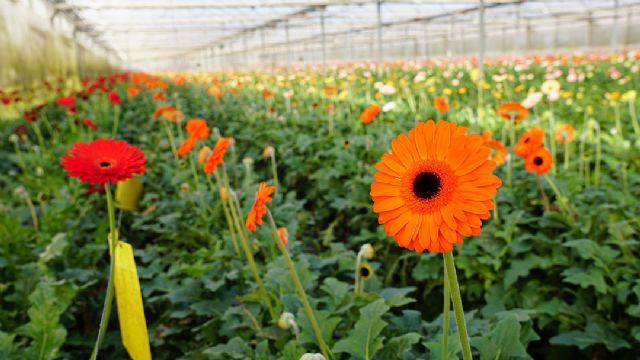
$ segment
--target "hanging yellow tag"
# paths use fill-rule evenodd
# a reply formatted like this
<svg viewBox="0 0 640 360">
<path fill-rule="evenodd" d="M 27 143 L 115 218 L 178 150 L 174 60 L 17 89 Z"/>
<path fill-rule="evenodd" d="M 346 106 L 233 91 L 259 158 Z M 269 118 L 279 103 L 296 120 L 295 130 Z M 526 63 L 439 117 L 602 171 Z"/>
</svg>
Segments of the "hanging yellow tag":
<svg viewBox="0 0 640 360">
<path fill-rule="evenodd" d="M 115 207 L 128 211 L 137 211 L 139 208 L 139 204 L 142 192 L 143 185 L 142 182 L 135 178 L 132 178 L 125 181 L 118 182 L 117 184 L 115 198 Z"/>
<path fill-rule="evenodd" d="M 117 243 L 115 267 L 115 285 L 117 309 L 123 343 L 129 354 L 133 360 L 151 360 L 151 355 L 141 292 L 133 252 L 131 245 L 125 242 L 119 241 Z"/>
</svg>

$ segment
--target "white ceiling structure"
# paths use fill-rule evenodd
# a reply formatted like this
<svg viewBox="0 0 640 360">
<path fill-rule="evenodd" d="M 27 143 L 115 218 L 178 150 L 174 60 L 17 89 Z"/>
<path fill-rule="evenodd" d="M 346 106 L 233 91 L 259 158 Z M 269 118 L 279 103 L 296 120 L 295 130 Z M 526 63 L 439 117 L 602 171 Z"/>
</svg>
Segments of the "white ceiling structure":
<svg viewBox="0 0 640 360">
<path fill-rule="evenodd" d="M 535 41 L 557 45 L 563 42 L 561 26 L 600 24 L 601 28 L 586 27 L 575 34 L 584 34 L 584 45 L 602 46 L 604 42 L 616 47 L 635 42 L 639 28 L 634 26 L 640 16 L 640 0 L 383 0 L 137 0 L 50 0 L 56 11 L 72 14 L 78 21 L 78 30 L 102 42 L 125 66 L 141 68 L 183 68 L 264 65 L 287 65 L 295 63 L 328 63 L 353 60 L 388 60 L 406 57 L 421 57 L 438 54 L 447 55 L 477 52 L 480 37 L 486 40 L 489 51 L 498 51 L 495 42 L 502 41 L 502 48 L 524 51 L 535 46 Z M 531 32 L 538 33 L 545 30 L 549 35 L 541 39 L 531 37 Z M 606 40 L 596 41 L 604 29 L 610 32 Z"/>
</svg>

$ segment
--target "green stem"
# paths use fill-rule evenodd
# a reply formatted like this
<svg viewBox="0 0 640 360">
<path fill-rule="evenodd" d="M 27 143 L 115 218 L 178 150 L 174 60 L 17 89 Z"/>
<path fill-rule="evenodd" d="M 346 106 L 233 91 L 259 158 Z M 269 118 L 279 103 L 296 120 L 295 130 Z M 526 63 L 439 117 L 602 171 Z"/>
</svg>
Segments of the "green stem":
<svg viewBox="0 0 640 360">
<path fill-rule="evenodd" d="M 271 213 L 267 208 L 267 215 L 274 238 L 277 246 L 283 255 L 288 267 L 299 295 L 303 303 L 304 309 L 310 322 L 316 337 L 320 350 L 326 359 L 330 359 L 330 353 L 325 342 L 320 328 L 314 313 L 313 309 L 310 304 L 303 286 L 296 271 L 295 266 L 286 248 L 280 239 L 278 234 L 276 225 Z"/>
<path fill-rule="evenodd" d="M 467 332 L 459 286 L 456 273 L 453 256 L 452 252 L 444 252 L 444 258 L 445 266 L 452 297 L 453 306 L 461 345 L 463 354 L 463 360 L 472 360 L 472 355 L 468 336 Z"/>
<path fill-rule="evenodd" d="M 223 205 L 223 208 L 229 232 L 232 240 L 232 244 L 237 256 L 241 255 L 237 242 L 234 229 L 233 228 L 231 216 L 230 212 L 228 208 L 227 200 L 223 199 L 221 195 L 221 201 Z M 213 193 L 215 191 L 215 187 L 209 176 L 207 176 L 207 181 Z"/>
<path fill-rule="evenodd" d="M 112 304 L 114 295 L 114 284 L 115 262 L 117 238 L 118 238 L 115 223 L 115 217 L 112 193 L 109 182 L 105 183 L 105 191 L 107 199 L 107 206 L 111 240 L 109 245 L 110 247 L 110 269 L 106 295 L 101 318 L 98 335 L 91 357 L 92 360 L 97 360 L 99 349 L 104 339 L 110 317 Z"/>
<path fill-rule="evenodd" d="M 566 138 L 565 140 L 564 145 L 564 169 L 565 171 L 569 169 L 569 159 L 570 155 L 569 150 L 569 142 Z"/>
<path fill-rule="evenodd" d="M 241 219 L 240 214 L 241 211 L 239 207 L 236 209 L 235 201 L 230 201 L 230 208 L 232 217 L 241 241 L 240 242 L 255 279 L 259 291 L 269 311 L 272 320 L 275 321 L 277 320 L 276 314 L 272 306 L 266 290 L 259 274 L 256 263 L 250 248 L 245 228 L 242 225 L 240 219 Z M 220 178 L 216 171 L 214 171 L 217 180 L 220 184 L 221 182 Z M 232 200 L 234 196 L 225 182 L 225 185 L 229 191 L 232 198 Z"/>
<path fill-rule="evenodd" d="M 199 192 L 199 177 L 196 169 L 195 164 L 194 156 L 190 154 L 189 156 L 189 160 L 192 173 L 192 174 L 194 178 L 194 183 L 196 192 Z"/>
<path fill-rule="evenodd" d="M 450 292 L 446 265 L 445 263 L 444 270 L 444 298 L 443 321 L 443 331 L 442 350 L 442 354 L 443 360 L 448 360 L 448 342 L 449 328 L 450 302 L 451 297 Z"/>
<path fill-rule="evenodd" d="M 119 106 L 115 106 L 114 113 L 114 117 L 112 133 L 112 138 L 116 138 L 117 133 L 118 129 L 119 119 L 119 115 L 120 111 L 119 110 Z"/>
<path fill-rule="evenodd" d="M 160 120 L 162 123 L 168 138 L 174 158 L 177 160 L 179 158 L 177 153 L 177 149 L 175 143 L 172 130 L 170 128 L 167 124 L 165 120 Z"/>
<path fill-rule="evenodd" d="M 275 147 L 271 154 L 270 155 L 271 161 L 271 165 L 273 176 L 275 188 L 279 188 L 279 184 L 277 170 L 275 155 Z"/>
<path fill-rule="evenodd" d="M 355 274 L 354 290 L 354 294 L 358 294 L 360 285 L 359 284 L 360 279 L 359 270 L 361 262 L 362 254 L 359 252 L 356 259 Z"/>
<path fill-rule="evenodd" d="M 563 196 L 559 189 L 549 176 L 545 173 L 544 177 L 547 182 L 554 192 L 554 193 L 561 208 L 566 215 L 571 224 L 574 224 L 575 220 L 574 220 L 570 206 L 569 206 L 567 198 Z"/>
<path fill-rule="evenodd" d="M 629 105 L 629 110 L 632 121 L 633 128 L 635 133 L 636 137 L 640 137 L 640 127 L 635 109 L 635 99 L 631 99 L 628 101 Z"/>
</svg>

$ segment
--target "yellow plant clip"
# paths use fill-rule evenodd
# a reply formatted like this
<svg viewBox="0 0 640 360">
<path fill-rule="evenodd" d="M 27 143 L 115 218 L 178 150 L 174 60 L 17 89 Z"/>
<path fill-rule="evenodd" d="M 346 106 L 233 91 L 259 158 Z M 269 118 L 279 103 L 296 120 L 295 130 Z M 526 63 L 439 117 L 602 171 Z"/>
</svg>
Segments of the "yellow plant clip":
<svg viewBox="0 0 640 360">
<path fill-rule="evenodd" d="M 137 211 L 139 208 L 139 204 L 142 192 L 143 185 L 142 182 L 135 178 L 132 178 L 125 181 L 118 182 L 117 184 L 115 198 L 115 207 L 128 211 Z"/>
<path fill-rule="evenodd" d="M 115 264 L 115 288 L 117 309 L 123 343 L 129 354 L 133 360 L 151 360 L 151 355 L 141 292 L 132 246 L 126 242 L 118 241 L 117 244 Z"/>
</svg>

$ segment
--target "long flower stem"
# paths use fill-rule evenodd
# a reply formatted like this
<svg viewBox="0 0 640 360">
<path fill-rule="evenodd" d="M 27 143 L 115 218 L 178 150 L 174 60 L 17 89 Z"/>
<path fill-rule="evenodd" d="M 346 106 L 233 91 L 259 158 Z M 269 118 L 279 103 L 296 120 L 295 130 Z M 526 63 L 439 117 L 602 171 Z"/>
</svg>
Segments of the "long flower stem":
<svg viewBox="0 0 640 360">
<path fill-rule="evenodd" d="M 638 122 L 637 114 L 635 108 L 635 99 L 633 99 L 628 101 L 629 105 L 629 112 L 632 120 L 632 124 L 636 137 L 640 137 L 640 126 Z"/>
<path fill-rule="evenodd" d="M 249 245 L 246 232 L 240 221 L 240 207 L 236 208 L 235 200 L 229 202 L 232 217 L 241 241 L 240 242 L 255 279 L 259 291 L 269 311 L 272 320 L 276 320 L 277 318 L 274 310 L 257 268 L 257 266 Z M 214 173 L 219 183 L 221 182 L 216 170 Z M 229 192 L 232 199 L 235 197 L 227 186 Z"/>
<path fill-rule="evenodd" d="M 117 134 L 119 122 L 119 118 L 120 112 L 119 106 L 115 106 L 114 113 L 114 118 L 112 132 L 112 138 L 115 138 Z"/>
<path fill-rule="evenodd" d="M 451 297 L 449 287 L 450 289 L 447 273 L 446 263 L 444 269 L 444 297 L 443 320 L 443 331 L 442 354 L 443 360 L 448 360 L 448 342 L 449 328 L 450 302 Z"/>
<path fill-rule="evenodd" d="M 453 256 L 452 252 L 446 252 L 444 255 L 444 259 L 446 271 L 451 292 L 454 311 L 461 345 L 463 353 L 463 360 L 472 360 L 472 355 L 464 315 L 463 307 L 454 262 Z"/>
<path fill-rule="evenodd" d="M 161 121 L 162 123 L 168 138 L 170 145 L 171 149 L 175 159 L 178 159 L 177 149 L 175 143 L 172 130 L 170 128 L 167 124 L 166 121 Z"/>
<path fill-rule="evenodd" d="M 288 267 L 299 295 L 303 303 L 304 309 L 310 322 L 316 337 L 320 350 L 326 359 L 330 359 L 329 355 L 329 351 L 322 335 L 322 333 L 316 318 L 312 307 L 308 300 L 306 293 L 297 273 L 295 266 L 284 244 L 282 243 L 278 234 L 276 225 L 271 213 L 267 208 L 267 214 L 272 232 L 274 236 L 277 246 L 283 255 Z"/>
<path fill-rule="evenodd" d="M 279 188 L 279 184 L 277 170 L 275 155 L 275 149 L 271 152 L 270 156 L 271 160 L 271 169 L 273 174 L 274 184 L 276 188 Z"/>
<path fill-rule="evenodd" d="M 356 261 L 355 272 L 354 292 L 354 294 L 358 294 L 360 290 L 359 287 L 360 289 L 359 281 L 360 283 L 360 277 L 359 270 L 361 262 L 362 254 L 359 252 L 357 255 Z"/>
<path fill-rule="evenodd" d="M 108 218 L 110 230 L 109 234 L 111 239 L 109 244 L 110 250 L 110 269 L 106 295 L 97 338 L 91 357 L 92 360 L 97 360 L 99 349 L 104 339 L 106 332 L 110 316 L 114 293 L 114 283 L 115 263 L 117 239 L 118 239 L 115 223 L 115 214 L 114 210 L 112 192 L 111 193 L 110 183 L 106 182 L 105 185 L 105 191 L 107 199 Z"/>
<path fill-rule="evenodd" d="M 233 248 L 238 256 L 240 255 L 240 251 L 237 242 L 235 231 L 231 221 L 233 221 L 231 217 L 230 211 L 228 208 L 229 204 L 227 199 L 222 198 L 222 192 L 220 189 L 218 190 L 221 195 L 221 199 L 223 206 L 225 217 L 232 241 Z M 214 185 L 209 176 L 206 177 L 206 178 L 212 192 L 216 190 Z M 218 185 L 221 186 L 223 185 Z"/>
</svg>

